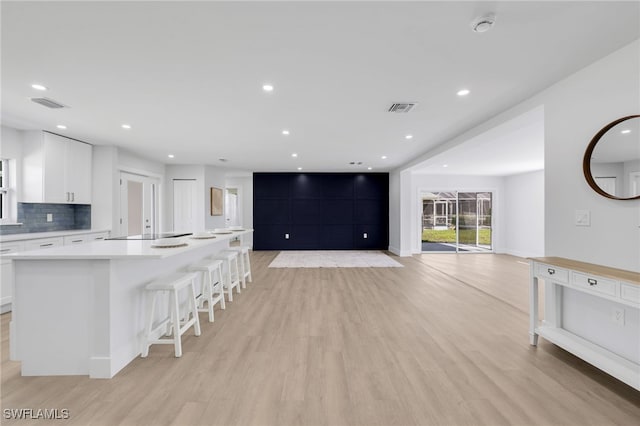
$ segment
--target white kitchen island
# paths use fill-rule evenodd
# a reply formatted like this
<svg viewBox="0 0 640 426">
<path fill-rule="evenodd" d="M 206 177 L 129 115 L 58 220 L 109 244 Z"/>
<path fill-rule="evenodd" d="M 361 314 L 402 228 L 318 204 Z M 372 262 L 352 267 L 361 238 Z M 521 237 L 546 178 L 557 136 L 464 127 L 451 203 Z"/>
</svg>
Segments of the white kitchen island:
<svg viewBox="0 0 640 426">
<path fill-rule="evenodd" d="M 111 378 L 140 354 L 145 322 L 145 307 L 144 286 L 152 280 L 180 270 L 229 246 L 230 241 L 254 231 L 245 230 L 218 236 L 213 239 L 194 239 L 185 237 L 188 246 L 175 248 L 152 248 L 150 240 L 112 240 L 19 253 L 9 255 L 14 262 L 14 297 L 12 318 L 10 328 L 10 359 L 22 362 L 22 376 L 70 375 L 87 375 L 92 378 Z M 167 314 L 161 311 L 159 317 Z"/>
</svg>

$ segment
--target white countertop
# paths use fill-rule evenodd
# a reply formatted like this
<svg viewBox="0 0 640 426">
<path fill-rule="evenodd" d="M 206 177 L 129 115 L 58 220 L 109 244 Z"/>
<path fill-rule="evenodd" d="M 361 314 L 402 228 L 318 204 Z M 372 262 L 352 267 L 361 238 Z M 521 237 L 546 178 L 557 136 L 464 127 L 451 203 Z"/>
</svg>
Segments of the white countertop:
<svg viewBox="0 0 640 426">
<path fill-rule="evenodd" d="M 236 231 L 231 234 L 216 234 L 216 238 L 206 239 L 196 239 L 188 237 L 179 237 L 188 244 L 184 247 L 168 248 L 157 248 L 151 247 L 153 240 L 110 240 L 98 241 L 82 244 L 54 247 L 8 254 L 3 257 L 16 261 L 25 260 L 94 260 L 117 259 L 162 259 L 189 251 L 203 246 L 233 239 L 239 236 L 254 232 L 252 230 Z"/>
<path fill-rule="evenodd" d="M 57 237 L 72 235 L 76 235 L 96 233 L 101 232 L 110 232 L 110 229 L 87 229 L 83 230 L 70 230 L 34 233 L 24 233 L 16 234 L 0 235 L 0 243 L 5 243 L 17 241 L 22 241 L 34 239 Z"/>
</svg>

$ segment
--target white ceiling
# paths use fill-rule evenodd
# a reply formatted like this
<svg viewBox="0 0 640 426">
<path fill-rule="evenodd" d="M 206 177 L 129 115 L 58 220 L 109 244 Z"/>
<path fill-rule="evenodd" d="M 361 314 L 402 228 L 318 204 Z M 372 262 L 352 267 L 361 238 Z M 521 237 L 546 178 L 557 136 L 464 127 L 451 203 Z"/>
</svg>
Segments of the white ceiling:
<svg viewBox="0 0 640 426">
<path fill-rule="evenodd" d="M 475 137 L 437 155 L 431 157 L 413 168 L 412 173 L 440 175 L 504 176 L 544 169 L 544 114 L 543 107 L 538 107 Z"/>
<path fill-rule="evenodd" d="M 442 143 L 639 37 L 639 2 L 346 2 L 228 2 L 2 2 L 2 120 L 5 125 L 26 128 L 42 128 L 97 144 L 115 144 L 164 163 L 219 164 L 217 158 L 227 158 L 226 167 L 255 171 L 295 171 L 297 166 L 312 171 L 389 170 Z M 27 99 L 44 94 L 29 87 L 36 81 L 50 88 L 45 95 L 72 107 L 64 110 L 49 110 Z M 469 22 L 486 11 L 497 14 L 496 28 L 482 35 L 471 32 Z M 418 108 L 406 115 L 386 113 L 391 102 L 418 101 Z M 462 87 L 472 91 L 465 99 L 455 95 Z M 276 86 L 268 95 L 260 87 L 267 82 Z M 346 165 L 353 160 L 364 162 L 360 167 Z M 132 130 L 122 130 L 122 123 L 131 123 Z M 56 130 L 56 124 L 66 124 L 67 130 Z M 285 127 L 291 135 L 280 134 Z"/>
</svg>

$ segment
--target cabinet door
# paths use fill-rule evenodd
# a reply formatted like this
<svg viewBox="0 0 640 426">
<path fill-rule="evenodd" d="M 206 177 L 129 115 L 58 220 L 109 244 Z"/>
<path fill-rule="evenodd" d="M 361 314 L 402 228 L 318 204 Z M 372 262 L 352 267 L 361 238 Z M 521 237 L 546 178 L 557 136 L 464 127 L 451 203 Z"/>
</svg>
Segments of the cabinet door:
<svg viewBox="0 0 640 426">
<path fill-rule="evenodd" d="M 70 193 L 71 198 L 70 202 L 74 204 L 91 204 L 91 186 L 92 146 L 84 143 L 69 140 L 66 144 L 66 154 L 65 173 L 66 191 Z"/>
<path fill-rule="evenodd" d="M 44 149 L 44 161 L 43 174 L 44 196 L 43 202 L 54 203 L 66 203 L 71 199 L 66 196 L 68 191 L 65 187 L 66 149 L 67 139 L 53 134 L 44 133 L 44 139 L 43 143 Z"/>
</svg>

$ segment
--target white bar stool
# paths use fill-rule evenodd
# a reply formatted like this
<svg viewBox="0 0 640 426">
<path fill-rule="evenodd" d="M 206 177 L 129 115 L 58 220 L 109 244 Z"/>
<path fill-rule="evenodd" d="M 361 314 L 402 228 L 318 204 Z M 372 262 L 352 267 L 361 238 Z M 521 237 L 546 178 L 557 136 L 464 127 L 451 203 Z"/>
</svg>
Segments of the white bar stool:
<svg viewBox="0 0 640 426">
<path fill-rule="evenodd" d="M 182 353 L 181 336 L 193 325 L 196 336 L 200 336 L 201 332 L 197 309 L 196 297 L 194 283 L 197 277 L 197 273 L 193 272 L 187 273 L 175 273 L 152 282 L 145 287 L 147 294 L 147 315 L 148 313 L 145 339 L 142 350 L 141 356 L 144 358 L 148 356 L 149 348 L 152 344 L 174 344 L 176 357 L 181 357 Z M 156 298 L 159 292 L 169 292 L 169 303 L 170 317 L 164 320 L 154 328 L 153 324 Z M 181 324 L 179 308 L 180 302 L 178 297 L 181 289 L 188 289 L 188 311 L 186 315 L 186 321 Z M 173 337 L 153 339 L 152 336 L 159 330 L 167 325 L 167 336 L 173 333 Z"/>
<path fill-rule="evenodd" d="M 242 288 L 246 288 L 246 280 L 248 279 L 249 282 L 252 282 L 252 278 L 250 261 L 249 248 L 248 246 L 232 246 L 224 251 L 233 251 L 237 252 L 240 260 L 239 265 L 242 281 Z"/>
<path fill-rule="evenodd" d="M 233 301 L 233 287 L 237 288 L 237 292 L 241 293 L 240 284 L 240 276 L 238 264 L 238 253 L 234 251 L 229 251 L 223 250 L 212 257 L 213 260 L 222 260 L 224 267 L 223 279 L 224 285 L 228 290 L 228 297 L 230 302 Z"/>
<path fill-rule="evenodd" d="M 203 260 L 189 266 L 188 270 L 194 272 L 199 272 L 201 276 L 201 293 L 196 297 L 199 312 L 209 312 L 209 322 L 214 322 L 214 307 L 215 303 L 220 303 L 221 309 L 225 309 L 225 303 L 222 268 L 223 260 Z M 204 306 L 205 302 L 209 305 L 205 310 Z M 216 294 L 214 297 L 214 290 Z"/>
</svg>

